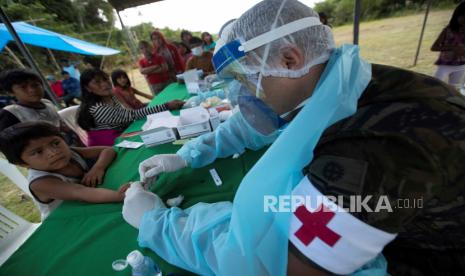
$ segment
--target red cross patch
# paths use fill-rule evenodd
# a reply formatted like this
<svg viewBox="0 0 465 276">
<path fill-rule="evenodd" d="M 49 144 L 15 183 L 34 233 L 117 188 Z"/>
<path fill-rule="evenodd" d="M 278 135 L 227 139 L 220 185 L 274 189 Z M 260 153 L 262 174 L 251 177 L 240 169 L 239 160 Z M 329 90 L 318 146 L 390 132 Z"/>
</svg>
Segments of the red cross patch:
<svg viewBox="0 0 465 276">
<path fill-rule="evenodd" d="M 332 219 L 335 215 L 335 213 L 331 211 L 322 204 L 321 204 L 314 213 L 309 212 L 304 205 L 298 207 L 294 214 L 302 222 L 302 226 L 295 232 L 295 236 L 304 244 L 307 246 L 317 237 L 325 243 L 332 247 L 334 246 L 341 236 L 329 228 L 328 229 L 327 225 Z"/>
</svg>

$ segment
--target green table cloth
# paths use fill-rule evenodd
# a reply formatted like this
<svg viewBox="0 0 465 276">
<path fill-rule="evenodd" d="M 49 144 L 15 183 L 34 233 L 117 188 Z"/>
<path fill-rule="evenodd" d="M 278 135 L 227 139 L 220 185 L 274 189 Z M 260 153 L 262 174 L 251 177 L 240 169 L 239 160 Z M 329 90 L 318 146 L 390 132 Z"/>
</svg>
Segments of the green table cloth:
<svg viewBox="0 0 465 276">
<path fill-rule="evenodd" d="M 119 272 L 113 270 L 111 265 L 114 260 L 125 258 L 130 251 L 138 248 L 144 254 L 152 257 L 164 274 L 177 273 L 188 276 L 190 273 L 168 264 L 148 249 L 139 248 L 137 241 L 138 231 L 123 220 L 121 213 L 122 203 L 106 204 L 92 204 L 76 202 L 63 202 L 41 225 L 33 234 L 0 268 L 0 275 L 130 275 L 132 271 L 129 267 Z M 227 158 L 218 160 L 205 168 L 195 169 L 187 168 L 177 172 L 162 174 L 152 188 L 164 201 L 182 194 L 185 198 L 180 207 L 187 208 L 199 202 L 207 202 L 232 201 L 239 184 L 246 173 L 264 152 L 265 151 L 248 151 L 237 159 Z M 117 190 L 121 185 L 130 181 L 138 180 L 138 163 L 155 154 L 175 153 L 181 146 L 169 143 L 150 148 L 142 147 L 136 150 L 132 149 L 116 148 L 117 157 L 107 171 L 102 187 Z M 152 105 L 166 102 L 173 99 L 187 99 L 189 95 L 184 85 L 172 84 L 151 102 Z M 132 123 L 124 133 L 139 131 L 146 120 L 139 120 Z M 216 186 L 209 172 L 212 167 L 216 169 L 223 183 L 221 186 Z M 140 141 L 139 135 L 126 138 L 118 138 L 133 141 Z"/>
</svg>

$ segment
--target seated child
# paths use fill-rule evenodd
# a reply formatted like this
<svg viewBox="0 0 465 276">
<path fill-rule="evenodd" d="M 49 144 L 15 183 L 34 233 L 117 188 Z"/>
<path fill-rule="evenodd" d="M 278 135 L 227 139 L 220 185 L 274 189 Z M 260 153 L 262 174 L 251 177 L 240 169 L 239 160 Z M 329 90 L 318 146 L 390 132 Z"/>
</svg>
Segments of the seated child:
<svg viewBox="0 0 465 276">
<path fill-rule="evenodd" d="M 82 143 L 74 132 L 67 127 L 65 123 L 61 120 L 56 108 L 52 102 L 44 98 L 44 89 L 43 84 L 39 76 L 32 72 L 24 69 L 12 69 L 4 72 L 0 77 L 0 83 L 5 91 L 15 96 L 17 100 L 16 104 L 9 105 L 0 110 L 0 131 L 14 124 L 21 122 L 46 121 L 59 128 L 65 136 L 67 143 L 71 145 L 82 145 Z"/>
<path fill-rule="evenodd" d="M 79 80 L 75 78 L 70 76 L 70 73 L 66 71 L 62 71 L 62 75 L 63 77 L 62 86 L 64 90 L 64 95 L 62 99 L 68 107 L 73 105 L 77 105 L 74 100 L 75 99 L 79 99 L 80 97 L 80 87 Z"/>
<path fill-rule="evenodd" d="M 65 142 L 57 128 L 47 122 L 26 122 L 16 124 L 0 132 L 0 149 L 10 163 L 28 168 L 29 189 L 36 200 L 52 209 L 63 200 L 74 200 L 94 203 L 117 202 L 124 200 L 124 193 L 129 185 L 122 185 L 118 191 L 95 187 L 102 184 L 106 169 L 110 165 L 116 154 L 112 148 L 108 147 L 70 148 Z"/>
<path fill-rule="evenodd" d="M 191 50 L 193 55 L 187 62 L 186 66 L 186 70 L 199 69 L 203 70 L 204 74 L 207 75 L 214 73 L 215 70 L 213 66 L 212 61 L 213 54 L 209 51 L 204 51 L 203 46 L 203 42 L 199 37 L 194 37 L 190 40 Z"/>
<path fill-rule="evenodd" d="M 111 84 L 108 75 L 103 71 L 99 69 L 86 69 L 81 76 L 81 80 L 82 102 L 78 111 L 77 122 L 82 128 L 88 132 L 88 146 L 105 145 L 113 145 L 114 141 L 122 132 L 130 124 L 136 120 L 144 118 L 148 115 L 159 112 L 180 109 L 183 105 L 185 101 L 177 100 L 171 101 L 161 105 L 158 105 L 131 110 L 124 107 L 113 94 Z"/>
<path fill-rule="evenodd" d="M 111 77 L 113 85 L 113 91 L 118 100 L 122 103 L 127 107 L 131 109 L 137 109 L 145 107 L 146 105 L 137 99 L 135 95 L 138 95 L 150 100 L 153 98 L 152 96 L 144 93 L 136 89 L 131 86 L 131 82 L 126 72 L 118 69 L 112 72 Z"/>
</svg>

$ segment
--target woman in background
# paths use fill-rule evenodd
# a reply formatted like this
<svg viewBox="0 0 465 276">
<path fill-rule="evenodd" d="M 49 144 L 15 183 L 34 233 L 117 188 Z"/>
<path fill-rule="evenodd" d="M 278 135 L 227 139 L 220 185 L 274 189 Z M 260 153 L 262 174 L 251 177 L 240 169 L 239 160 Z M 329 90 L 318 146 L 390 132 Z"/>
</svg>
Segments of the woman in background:
<svg viewBox="0 0 465 276">
<path fill-rule="evenodd" d="M 215 45 L 216 47 L 216 42 L 214 42 L 212 36 L 207 32 L 203 32 L 201 35 L 201 36 L 203 43 L 203 49 L 205 52 L 209 52 L 208 51 L 213 53 L 214 51 Z"/>
<path fill-rule="evenodd" d="M 461 2 L 455 9 L 448 25 L 443 30 L 432 46 L 431 50 L 440 52 L 438 60 L 434 63 L 438 66 L 435 77 L 441 80 L 448 78 L 448 83 L 454 86 L 458 89 L 462 88 L 465 74 L 465 2 Z"/>
<path fill-rule="evenodd" d="M 168 73 L 170 76 L 170 78 L 173 82 L 176 81 L 176 74 L 183 73 L 185 69 L 185 65 L 176 47 L 172 44 L 167 42 L 164 37 L 162 33 L 158 31 L 153 31 L 151 35 L 151 39 L 153 46 L 153 50 L 155 54 L 162 56 L 168 65 Z"/>
</svg>

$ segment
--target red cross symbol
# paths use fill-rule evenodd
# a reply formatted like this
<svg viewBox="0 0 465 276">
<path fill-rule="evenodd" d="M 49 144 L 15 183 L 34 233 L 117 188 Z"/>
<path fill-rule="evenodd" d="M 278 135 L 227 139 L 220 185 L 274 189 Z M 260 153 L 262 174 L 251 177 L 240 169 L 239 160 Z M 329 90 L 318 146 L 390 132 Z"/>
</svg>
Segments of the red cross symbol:
<svg viewBox="0 0 465 276">
<path fill-rule="evenodd" d="M 323 203 L 315 212 L 309 212 L 304 205 L 298 207 L 295 213 L 296 217 L 304 224 L 295 233 L 295 235 L 301 242 L 307 246 L 309 244 L 317 237 L 324 242 L 330 246 L 333 247 L 338 240 L 342 237 L 326 226 L 332 219 L 335 215 L 335 213 L 324 207 Z"/>
</svg>

